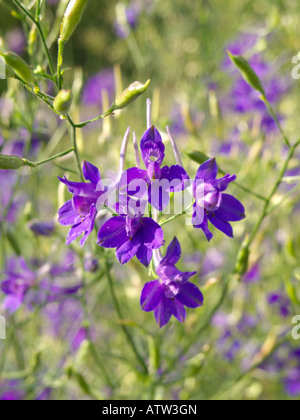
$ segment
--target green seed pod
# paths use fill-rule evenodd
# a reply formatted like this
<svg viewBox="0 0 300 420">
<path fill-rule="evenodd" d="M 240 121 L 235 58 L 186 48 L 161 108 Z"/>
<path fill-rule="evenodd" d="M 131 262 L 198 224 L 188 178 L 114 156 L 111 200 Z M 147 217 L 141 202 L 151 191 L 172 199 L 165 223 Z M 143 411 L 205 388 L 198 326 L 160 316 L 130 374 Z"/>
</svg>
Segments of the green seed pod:
<svg viewBox="0 0 300 420">
<path fill-rule="evenodd" d="M 151 81 L 152 80 L 148 80 L 145 84 L 141 84 L 143 83 L 137 81 L 133 83 L 122 92 L 117 98 L 113 106 L 115 110 L 122 109 L 129 105 L 132 102 L 145 92 L 149 85 Z"/>
<path fill-rule="evenodd" d="M 247 272 L 248 268 L 249 254 L 250 254 L 249 249 L 249 238 L 247 237 L 244 241 L 242 245 L 241 249 L 237 257 L 237 259 L 235 267 L 235 273 L 240 275 L 241 276 L 245 274 Z"/>
<path fill-rule="evenodd" d="M 0 154 L 0 169 L 11 170 L 15 170 L 25 166 L 25 162 L 20 158 L 18 156 L 10 155 L 4 155 Z"/>
<path fill-rule="evenodd" d="M 228 50 L 228 54 L 230 58 L 233 63 L 238 69 L 247 83 L 254 89 L 258 91 L 265 97 L 265 92 L 259 78 L 248 62 L 248 61 L 243 58 L 243 57 L 236 55 L 232 55 Z"/>
<path fill-rule="evenodd" d="M 67 42 L 78 25 L 80 23 L 84 9 L 88 0 L 71 0 L 68 5 L 66 10 L 61 24 L 59 41 L 65 43 Z"/>
<path fill-rule="evenodd" d="M 69 110 L 72 102 L 72 92 L 69 90 L 61 90 L 55 98 L 53 103 L 53 107 L 56 112 L 61 115 L 65 115 Z"/>
<path fill-rule="evenodd" d="M 0 54 L 4 59 L 6 63 L 15 73 L 18 76 L 24 81 L 29 84 L 33 84 L 33 86 L 36 82 L 36 79 L 32 70 L 28 64 L 19 56 L 16 53 L 8 51 L 9 52 L 1 53 Z"/>
</svg>

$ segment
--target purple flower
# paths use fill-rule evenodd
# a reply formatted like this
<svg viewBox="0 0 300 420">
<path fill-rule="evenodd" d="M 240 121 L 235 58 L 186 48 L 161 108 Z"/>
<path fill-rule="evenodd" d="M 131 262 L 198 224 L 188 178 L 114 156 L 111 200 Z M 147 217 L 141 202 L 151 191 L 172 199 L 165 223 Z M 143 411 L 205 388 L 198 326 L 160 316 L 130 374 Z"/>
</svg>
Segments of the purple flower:
<svg viewBox="0 0 300 420">
<path fill-rule="evenodd" d="M 47 237 L 52 235 L 53 234 L 55 229 L 55 225 L 53 221 L 31 221 L 28 226 L 32 231 L 35 235 L 39 236 L 43 236 Z"/>
<path fill-rule="evenodd" d="M 98 244 L 105 248 L 116 248 L 116 255 L 119 261 L 122 265 L 128 263 L 135 255 L 141 263 L 147 267 L 151 262 L 153 250 L 158 249 L 164 245 L 164 234 L 162 228 L 151 218 L 139 216 L 132 217 L 122 215 L 124 216 L 116 216 L 107 221 L 101 228 L 98 234 Z"/>
<path fill-rule="evenodd" d="M 230 237 L 233 237 L 233 231 L 229 222 L 239 221 L 245 218 L 245 209 L 237 199 L 230 195 L 224 193 L 230 183 L 236 179 L 235 175 L 230 176 L 229 173 L 220 179 L 216 179 L 218 170 L 215 158 L 209 160 L 200 166 L 197 173 L 196 178 L 193 184 L 193 193 L 195 200 L 193 218 L 192 223 L 195 228 L 201 228 L 209 241 L 212 239 L 213 235 L 209 230 L 208 225 L 208 220 L 218 229 Z"/>
<path fill-rule="evenodd" d="M 36 278 L 35 274 L 29 269 L 24 259 L 22 258 L 15 258 L 8 260 L 5 272 L 4 271 L 5 277 L 1 284 L 1 290 L 6 296 L 4 303 L 4 307 L 11 312 L 15 312 L 23 303 L 27 294 L 34 284 L 35 284 Z"/>
<path fill-rule="evenodd" d="M 72 226 L 67 237 L 66 244 L 68 245 L 82 235 L 83 235 L 80 241 L 80 245 L 83 247 L 88 237 L 93 230 L 97 213 L 96 204 L 99 197 L 105 192 L 102 184 L 99 170 L 91 164 L 85 161 L 83 164 L 83 173 L 85 178 L 89 183 L 70 182 L 65 178 L 60 178 L 58 179 L 68 187 L 69 192 L 73 194 L 73 198 L 65 203 L 59 210 L 59 216 L 58 220 L 61 225 L 66 226 Z"/>
<path fill-rule="evenodd" d="M 90 78 L 87 82 L 83 90 L 83 104 L 88 105 L 96 106 L 102 104 L 102 91 L 106 90 L 110 98 L 112 98 L 114 94 L 115 88 L 114 73 L 112 68 L 108 68 L 110 69 L 105 69 Z"/>
<path fill-rule="evenodd" d="M 180 165 L 174 165 L 170 167 L 167 166 L 161 167 L 165 156 L 165 148 L 160 134 L 156 128 L 152 125 L 144 134 L 141 140 L 141 152 L 144 163 L 146 167 L 146 170 L 139 169 L 134 167 L 124 172 L 120 181 L 120 190 L 126 189 L 129 196 L 134 195 L 141 198 L 145 192 L 149 203 L 156 209 L 160 211 L 164 210 L 167 206 L 169 202 L 171 192 L 183 191 L 188 185 L 189 181 L 189 177 L 185 170 Z M 142 185 L 137 184 L 139 179 Z"/>
<path fill-rule="evenodd" d="M 154 311 L 155 318 L 160 328 L 166 325 L 169 321 L 172 315 L 183 323 L 186 317 L 186 313 L 185 306 L 191 308 L 196 308 L 203 305 L 204 300 L 202 294 L 196 285 L 188 281 L 190 277 L 194 276 L 197 272 L 181 272 L 174 266 L 179 260 L 181 256 L 181 248 L 177 238 L 174 238 L 167 250 L 166 256 L 161 260 L 157 268 L 157 274 L 160 279 L 149 282 L 143 288 L 140 301 L 142 310 L 149 312 Z"/>
<path fill-rule="evenodd" d="M 270 293 L 268 296 L 268 301 L 269 305 L 275 307 L 279 310 L 279 314 L 284 318 L 287 318 L 290 314 L 290 301 L 288 297 L 282 292 L 280 291 L 275 291 L 277 292 Z"/>
</svg>

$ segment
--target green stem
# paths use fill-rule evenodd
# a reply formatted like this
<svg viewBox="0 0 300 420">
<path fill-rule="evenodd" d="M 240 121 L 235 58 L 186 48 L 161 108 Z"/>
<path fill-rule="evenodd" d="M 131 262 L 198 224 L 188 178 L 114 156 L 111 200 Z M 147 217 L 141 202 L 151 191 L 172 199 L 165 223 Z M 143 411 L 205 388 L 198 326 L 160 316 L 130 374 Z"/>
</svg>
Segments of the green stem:
<svg viewBox="0 0 300 420">
<path fill-rule="evenodd" d="M 94 118 L 74 125 L 77 128 L 82 128 L 91 123 L 95 122 L 113 114 L 114 110 L 114 106 L 110 106 L 112 107 L 106 112 Z"/>
<path fill-rule="evenodd" d="M 44 164 L 62 157 L 67 155 L 74 151 L 74 148 L 70 148 L 72 149 L 69 149 L 56 155 L 45 159 L 37 162 L 32 162 L 26 159 L 23 159 L 24 165 L 34 168 Z"/>
<path fill-rule="evenodd" d="M 183 216 L 181 215 L 186 215 L 193 206 L 194 204 L 194 202 L 192 202 L 182 213 L 178 214 L 175 215 L 171 217 L 166 220 L 161 221 L 159 224 L 161 226 L 163 226 L 177 219 L 177 218 Z"/>
<path fill-rule="evenodd" d="M 25 6 L 21 4 L 18 0 L 12 0 L 24 13 L 37 27 L 47 58 L 50 70 L 53 77 L 54 77 L 55 73 L 54 65 L 50 54 L 42 28 L 38 19 L 34 19 L 36 18 L 27 10 Z"/>
<path fill-rule="evenodd" d="M 58 49 L 57 68 L 57 85 L 59 90 L 63 89 L 62 88 L 63 81 L 62 78 L 61 71 L 63 63 L 63 55 L 65 42 L 61 39 L 59 39 L 58 42 Z"/>
<path fill-rule="evenodd" d="M 143 370 L 144 374 L 148 375 L 148 369 L 146 364 L 144 360 L 138 351 L 131 335 L 128 330 L 125 326 L 121 324 L 121 328 L 126 338 L 129 345 L 133 351 L 140 365 Z M 120 320 L 124 319 L 123 318 L 119 303 L 115 293 L 113 280 L 112 279 L 110 272 L 110 267 L 108 263 L 106 261 L 106 275 L 107 277 L 110 290 L 113 301 L 114 307 L 117 313 Z"/>
<path fill-rule="evenodd" d="M 285 143 L 290 149 L 291 145 L 291 144 L 284 132 L 284 131 L 281 125 L 275 112 L 270 103 L 266 97 L 267 96 L 263 96 L 262 99 L 266 106 L 269 112 L 276 124 L 280 132 L 281 133 Z"/>
<path fill-rule="evenodd" d="M 71 134 L 73 146 L 73 149 L 75 154 L 75 158 L 77 163 L 78 173 L 80 177 L 82 182 L 84 182 L 84 178 L 82 172 L 81 164 L 80 160 L 79 153 L 77 145 L 76 126 L 69 115 L 67 113 L 67 119 L 70 125 L 71 130 Z"/>
</svg>

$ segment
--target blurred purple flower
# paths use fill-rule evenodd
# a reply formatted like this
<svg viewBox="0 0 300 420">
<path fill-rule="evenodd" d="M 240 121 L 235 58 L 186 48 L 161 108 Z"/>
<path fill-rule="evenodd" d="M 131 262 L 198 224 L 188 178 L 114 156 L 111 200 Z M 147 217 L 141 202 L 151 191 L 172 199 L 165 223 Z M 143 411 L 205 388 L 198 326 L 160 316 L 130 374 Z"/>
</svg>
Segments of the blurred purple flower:
<svg viewBox="0 0 300 420">
<path fill-rule="evenodd" d="M 88 80 L 83 90 L 83 101 L 84 105 L 101 106 L 102 104 L 102 91 L 106 90 L 110 99 L 112 99 L 114 95 L 115 91 L 115 87 L 114 72 L 112 68 L 108 68 L 110 69 L 105 69 L 88 79 Z"/>
<path fill-rule="evenodd" d="M 290 315 L 291 307 L 290 301 L 288 297 L 286 296 L 284 292 L 280 291 L 277 291 L 269 294 L 267 299 L 270 306 L 272 306 L 276 307 L 279 311 L 280 316 L 284 318 L 286 318 Z"/>
<path fill-rule="evenodd" d="M 6 39 L 7 49 L 12 51 L 21 56 L 24 52 L 26 44 L 25 37 L 23 30 L 17 27 L 7 32 L 5 37 Z"/>
</svg>

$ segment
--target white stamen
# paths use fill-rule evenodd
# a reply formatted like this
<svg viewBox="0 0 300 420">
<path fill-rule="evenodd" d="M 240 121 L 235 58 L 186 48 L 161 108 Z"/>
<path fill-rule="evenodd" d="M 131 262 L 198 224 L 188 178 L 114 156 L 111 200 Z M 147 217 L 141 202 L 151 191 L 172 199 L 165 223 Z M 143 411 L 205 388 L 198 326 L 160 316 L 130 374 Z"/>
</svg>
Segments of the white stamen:
<svg viewBox="0 0 300 420">
<path fill-rule="evenodd" d="M 120 152 L 120 159 L 119 170 L 117 179 L 119 180 L 121 176 L 124 171 L 125 163 L 125 159 L 128 142 L 130 133 L 130 127 L 128 127 L 126 132 L 124 136 Z"/>
</svg>

